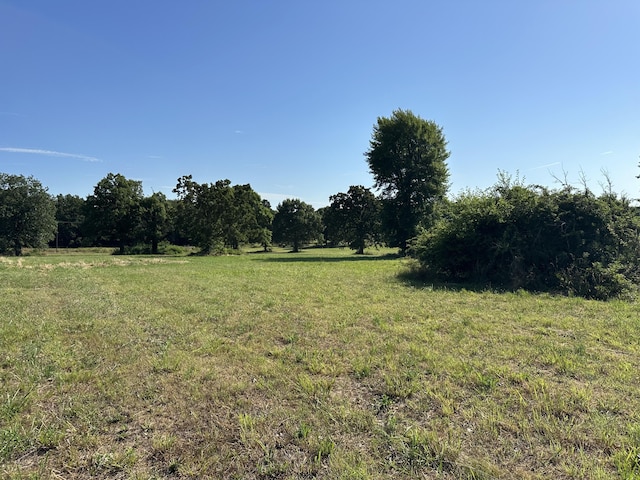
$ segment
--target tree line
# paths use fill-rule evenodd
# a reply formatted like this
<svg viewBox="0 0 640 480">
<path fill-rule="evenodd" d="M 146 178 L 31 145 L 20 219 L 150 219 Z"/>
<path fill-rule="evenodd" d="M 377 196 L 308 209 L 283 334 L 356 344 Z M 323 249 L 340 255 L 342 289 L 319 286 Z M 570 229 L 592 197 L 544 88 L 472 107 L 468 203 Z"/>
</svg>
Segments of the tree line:
<svg viewBox="0 0 640 480">
<path fill-rule="evenodd" d="M 307 244 L 347 245 L 361 255 L 369 245 L 389 245 L 414 258 L 418 274 L 447 282 L 469 282 L 503 288 L 559 291 L 594 298 L 608 298 L 633 294 L 640 281 L 640 217 L 628 198 L 616 196 L 610 186 L 598 197 L 585 185 L 577 189 L 565 182 L 557 189 L 531 185 L 500 171 L 497 184 L 484 191 L 467 191 L 452 198 L 447 197 L 449 172 L 447 143 L 441 127 L 406 110 L 395 110 L 390 117 L 378 117 L 365 157 L 374 181 L 371 189 L 357 184 L 329 198 L 329 206 L 317 209 L 297 198 L 286 199 L 274 208 L 248 185 L 233 185 L 228 179 L 198 184 L 189 174 L 178 179 L 173 200 L 160 193 L 144 196 L 141 182 L 110 173 L 96 184 L 92 194 L 84 198 L 71 195 L 50 196 L 38 179 L 18 175 L 0 174 L 0 253 L 20 255 L 23 247 L 57 246 L 62 248 L 86 246 L 112 246 L 120 253 L 160 253 L 170 245 L 194 245 L 204 254 L 240 249 L 243 245 L 258 245 L 267 251 L 272 244 L 290 245 L 295 252 Z"/>
<path fill-rule="evenodd" d="M 330 206 L 317 210 L 299 199 L 285 199 L 275 209 L 248 185 L 232 185 L 229 180 L 219 180 L 213 183 L 197 183 L 190 175 L 179 178 L 173 191 L 177 198 L 169 200 L 162 192 L 144 196 L 141 182 L 111 173 L 99 181 L 91 194 L 85 198 L 70 194 L 50 196 L 46 188 L 35 178 L 0 173 L 0 254 L 21 255 L 24 247 L 42 248 L 46 246 L 64 248 L 103 246 L 116 248 L 118 253 L 160 253 L 168 245 L 188 245 L 198 247 L 202 255 L 238 249 L 246 245 L 258 245 L 266 251 L 275 243 L 291 245 L 294 252 L 311 243 L 329 245 L 349 244 L 361 254 L 366 246 L 379 242 L 378 217 L 379 201 L 370 190 L 362 186 L 350 187 L 349 191 L 332 196 Z"/>
</svg>

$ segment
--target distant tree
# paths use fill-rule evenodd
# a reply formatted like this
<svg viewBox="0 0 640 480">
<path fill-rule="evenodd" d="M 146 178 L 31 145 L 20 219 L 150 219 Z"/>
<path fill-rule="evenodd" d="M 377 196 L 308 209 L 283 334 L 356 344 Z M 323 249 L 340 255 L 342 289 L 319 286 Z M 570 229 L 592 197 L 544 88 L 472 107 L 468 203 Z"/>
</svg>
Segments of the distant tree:
<svg viewBox="0 0 640 480">
<path fill-rule="evenodd" d="M 229 180 L 220 180 L 212 184 L 194 182 L 191 175 L 180 177 L 174 192 L 178 195 L 178 200 L 176 213 L 179 230 L 196 246 L 200 248 L 202 254 L 207 254 L 223 249 L 226 241 L 235 241 L 237 231 L 232 219 L 234 215 L 233 191 Z"/>
<path fill-rule="evenodd" d="M 321 219 L 322 231 L 322 237 L 324 245 L 337 245 L 340 241 L 337 234 L 337 229 L 332 223 L 332 218 L 330 214 L 330 206 L 324 206 L 317 209 L 316 212 Z"/>
<path fill-rule="evenodd" d="M 47 242 L 54 237 L 56 231 L 55 204 L 52 198 L 40 182 L 31 176 L 13 175 L 0 173 L 0 254 L 12 250 L 16 256 L 21 256 L 23 247 L 32 247 L 39 248 L 45 246 Z"/>
<path fill-rule="evenodd" d="M 450 154 L 446 147 L 447 143 L 441 128 L 434 122 L 425 120 L 415 115 L 411 111 L 399 109 L 393 112 L 391 118 L 379 117 L 373 131 L 369 149 L 365 154 L 370 170 L 374 177 L 376 188 L 382 189 L 383 209 L 383 227 L 387 234 L 390 243 L 405 252 L 408 246 L 408 240 L 416 236 L 420 223 L 428 224 L 436 203 L 443 199 L 447 191 L 449 174 L 446 162 Z"/>
<path fill-rule="evenodd" d="M 176 219 L 177 231 L 187 238 L 205 254 L 228 247 L 235 249 L 246 243 L 259 243 L 267 248 L 271 240 L 270 228 L 272 216 L 271 209 L 248 184 L 231 186 L 230 180 L 221 180 L 211 184 L 201 184 L 194 182 L 191 175 L 180 178 L 174 191 L 178 197 L 176 208 Z"/>
<path fill-rule="evenodd" d="M 172 199 L 167 199 L 166 210 L 168 218 L 168 228 L 166 236 L 167 240 L 172 244 L 177 245 L 187 245 L 189 242 L 186 232 L 182 228 L 178 214 L 180 201 L 174 198 Z"/>
<path fill-rule="evenodd" d="M 261 199 L 260 204 L 254 207 L 255 209 L 256 223 L 256 228 L 251 232 L 250 237 L 251 242 L 259 244 L 263 247 L 265 252 L 268 251 L 272 241 L 272 224 L 274 216 L 274 213 L 268 200 L 264 199 Z"/>
<path fill-rule="evenodd" d="M 228 213 L 228 225 L 227 244 L 236 250 L 241 244 L 248 243 L 259 243 L 263 245 L 270 242 L 270 221 L 268 217 L 271 213 L 270 208 L 266 209 L 261 198 L 258 193 L 253 190 L 249 184 L 243 185 L 236 185 L 232 187 L 232 204 Z"/>
<path fill-rule="evenodd" d="M 84 222 L 85 204 L 85 200 L 77 195 L 65 195 L 59 194 L 55 199 L 56 211 L 57 231 L 56 238 L 50 244 L 51 246 L 67 248 L 70 247 L 81 247 L 84 234 L 82 228 Z"/>
<path fill-rule="evenodd" d="M 315 211 L 312 206 L 298 199 L 286 199 L 277 206 L 276 212 L 273 221 L 273 237 L 275 242 L 290 243 L 293 247 L 293 252 L 298 252 L 303 243 L 318 239 L 322 233 L 322 226 L 320 217 Z"/>
<path fill-rule="evenodd" d="M 168 204 L 166 196 L 162 192 L 157 192 L 149 196 L 144 198 L 141 202 L 142 215 L 141 220 L 142 235 L 145 242 L 151 243 L 151 254 L 158 254 L 158 245 L 160 241 L 164 239 L 168 232 L 170 227 L 170 221 L 168 209 Z"/>
<path fill-rule="evenodd" d="M 86 202 L 86 226 L 98 243 L 105 242 L 112 245 L 117 245 L 121 254 L 125 253 L 125 247 L 134 243 L 140 236 L 142 204 L 143 194 L 141 181 L 127 179 L 121 174 L 110 173 L 95 186 L 93 195 L 88 196 Z"/>
<path fill-rule="evenodd" d="M 380 228 L 380 202 L 370 190 L 362 186 L 351 186 L 347 193 L 339 193 L 330 197 L 330 205 L 324 214 L 328 236 L 334 240 L 347 242 L 352 249 L 356 250 L 356 254 L 363 254 L 366 246 L 377 242 Z"/>
</svg>

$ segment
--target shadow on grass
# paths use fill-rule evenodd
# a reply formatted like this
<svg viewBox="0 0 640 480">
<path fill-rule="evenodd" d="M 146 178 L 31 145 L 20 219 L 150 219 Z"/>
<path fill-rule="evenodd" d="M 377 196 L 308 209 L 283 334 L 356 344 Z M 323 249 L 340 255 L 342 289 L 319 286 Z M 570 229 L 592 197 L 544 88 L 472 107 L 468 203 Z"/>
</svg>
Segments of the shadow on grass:
<svg viewBox="0 0 640 480">
<path fill-rule="evenodd" d="M 392 260 L 401 258 L 401 255 L 397 254 L 374 255 L 368 254 L 358 255 L 354 254 L 343 256 L 335 256 L 313 255 L 289 252 L 285 252 L 267 256 L 256 255 L 257 260 L 268 262 L 283 263 L 329 263 L 357 261 L 369 261 Z"/>
<path fill-rule="evenodd" d="M 497 293 L 504 293 L 511 290 L 501 287 L 497 287 L 489 283 L 475 282 L 458 282 L 446 281 L 436 276 L 430 275 L 415 268 L 409 267 L 399 272 L 396 276 L 397 280 L 409 287 L 419 289 L 424 289 L 436 291 L 450 291 L 454 292 L 467 291 L 478 293 L 490 292 Z"/>
<path fill-rule="evenodd" d="M 525 288 L 521 286 L 512 286 L 492 283 L 488 281 L 477 281 L 457 282 L 447 281 L 436 276 L 430 275 L 417 269 L 409 267 L 403 270 L 396 275 L 396 279 L 408 287 L 419 289 L 424 289 L 436 291 L 443 291 L 460 292 L 465 291 L 477 293 L 487 293 L 504 294 L 509 293 L 521 295 L 543 295 L 563 297 L 568 295 L 564 292 L 552 289 L 543 289 Z"/>
</svg>

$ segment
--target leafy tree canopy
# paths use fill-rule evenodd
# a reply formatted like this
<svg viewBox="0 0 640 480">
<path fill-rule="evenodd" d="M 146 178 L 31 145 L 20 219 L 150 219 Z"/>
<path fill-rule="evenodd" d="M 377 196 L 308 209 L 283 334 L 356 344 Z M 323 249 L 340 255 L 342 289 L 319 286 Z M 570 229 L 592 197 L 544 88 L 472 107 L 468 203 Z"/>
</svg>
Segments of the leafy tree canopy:
<svg viewBox="0 0 640 480">
<path fill-rule="evenodd" d="M 48 241 L 55 236 L 57 224 L 55 218 L 55 203 L 40 182 L 31 176 L 13 175 L 0 173 L 0 252 L 12 251 L 17 256 L 22 255 L 22 248 L 26 246 L 38 248 L 45 246 Z"/>
<path fill-rule="evenodd" d="M 180 177 L 174 191 L 178 197 L 177 217 L 180 229 L 204 254 L 223 249 L 225 245 L 237 249 L 241 243 L 256 242 L 264 246 L 270 244 L 270 234 L 266 230 L 270 227 L 271 215 L 270 208 L 266 207 L 260 197 L 249 184 L 231 186 L 230 180 L 220 180 L 212 184 L 194 182 L 191 175 Z"/>
<path fill-rule="evenodd" d="M 133 244 L 140 234 L 141 204 L 143 197 L 142 182 L 128 179 L 120 174 L 110 173 L 95 186 L 93 195 L 88 196 L 86 202 L 86 224 L 87 228 L 98 242 L 104 242 L 119 245 L 120 253 L 124 253 L 125 246 Z"/>
<path fill-rule="evenodd" d="M 58 230 L 56 238 L 51 245 L 58 247 L 81 247 L 83 236 L 82 226 L 84 222 L 85 208 L 85 200 L 77 195 L 64 195 L 60 194 L 55 197 L 56 213 L 56 219 L 58 223 Z"/>
<path fill-rule="evenodd" d="M 178 197 L 177 212 L 178 222 L 180 231 L 195 245 L 199 247 L 202 253 L 207 254 L 223 247 L 227 227 L 225 218 L 232 206 L 231 197 L 231 188 L 229 180 L 221 180 L 211 184 L 201 184 L 194 181 L 191 175 L 180 177 L 174 190 Z"/>
<path fill-rule="evenodd" d="M 170 226 L 169 210 L 167 198 L 162 192 L 156 192 L 149 196 L 144 198 L 141 202 L 142 215 L 141 219 L 142 235 L 145 241 L 151 243 L 151 254 L 158 254 L 158 244 L 168 233 Z"/>
<path fill-rule="evenodd" d="M 330 197 L 331 205 L 323 211 L 327 237 L 334 241 L 341 242 L 347 242 L 352 249 L 356 250 L 356 254 L 363 254 L 366 246 L 377 242 L 380 228 L 380 213 L 381 207 L 380 202 L 370 190 L 362 186 L 351 186 L 347 193 L 339 193 Z"/>
<path fill-rule="evenodd" d="M 322 233 L 321 218 L 312 206 L 298 199 L 286 199 L 277 206 L 273 222 L 273 241 L 292 244 L 294 252 L 298 252 L 303 243 L 312 241 L 318 239 Z"/>
<path fill-rule="evenodd" d="M 365 154 L 371 172 L 375 181 L 375 187 L 381 189 L 385 207 L 383 219 L 384 227 L 390 242 L 405 251 L 409 239 L 415 237 L 419 223 L 428 223 L 436 203 L 443 199 L 447 191 L 449 174 L 446 162 L 450 154 L 441 127 L 432 121 L 425 120 L 415 115 L 410 110 L 394 110 L 391 117 L 379 117 L 373 131 L 369 149 Z"/>
</svg>

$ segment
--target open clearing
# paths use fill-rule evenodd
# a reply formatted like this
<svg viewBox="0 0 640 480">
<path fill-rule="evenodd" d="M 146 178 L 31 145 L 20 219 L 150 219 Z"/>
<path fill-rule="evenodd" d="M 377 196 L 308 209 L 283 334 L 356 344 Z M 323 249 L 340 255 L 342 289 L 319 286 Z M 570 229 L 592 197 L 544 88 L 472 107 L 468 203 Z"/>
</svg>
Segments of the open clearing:
<svg viewBox="0 0 640 480">
<path fill-rule="evenodd" d="M 407 478 L 529 479 L 640 478 L 640 308 L 638 303 L 600 302 L 525 293 L 499 293 L 435 288 L 404 279 L 405 261 L 378 250 L 356 257 L 348 249 L 314 250 L 294 254 L 276 253 L 221 257 L 115 257 L 103 254 L 35 256 L 0 260 L 0 478 L 191 478 L 282 479 L 291 478 L 362 479 Z"/>
</svg>

